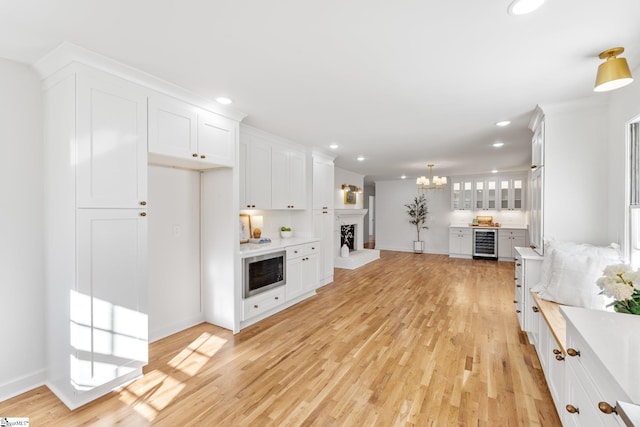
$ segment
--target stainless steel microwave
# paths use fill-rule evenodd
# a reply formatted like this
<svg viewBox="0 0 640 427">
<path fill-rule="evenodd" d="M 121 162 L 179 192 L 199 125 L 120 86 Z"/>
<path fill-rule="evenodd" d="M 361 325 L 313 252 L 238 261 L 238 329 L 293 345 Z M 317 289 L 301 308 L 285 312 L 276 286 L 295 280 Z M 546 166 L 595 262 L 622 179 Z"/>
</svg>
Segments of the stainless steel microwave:
<svg viewBox="0 0 640 427">
<path fill-rule="evenodd" d="M 286 251 L 279 251 L 271 253 L 249 257 L 243 259 L 243 282 L 244 298 L 246 298 L 279 286 L 286 284 Z"/>
</svg>

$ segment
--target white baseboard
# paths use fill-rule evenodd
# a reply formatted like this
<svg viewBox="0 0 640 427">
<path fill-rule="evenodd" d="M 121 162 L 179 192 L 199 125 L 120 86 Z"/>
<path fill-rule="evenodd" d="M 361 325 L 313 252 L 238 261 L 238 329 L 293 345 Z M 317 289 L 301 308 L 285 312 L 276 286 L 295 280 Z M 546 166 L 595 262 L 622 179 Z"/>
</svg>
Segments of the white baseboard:
<svg viewBox="0 0 640 427">
<path fill-rule="evenodd" d="M 16 378 L 0 384 L 0 402 L 1 402 L 38 387 L 44 385 L 46 380 L 46 371 L 44 368 L 33 373 Z"/>
<path fill-rule="evenodd" d="M 204 314 L 199 314 L 199 315 L 165 326 L 164 327 L 149 331 L 149 343 L 156 341 L 182 331 L 191 327 L 199 324 L 205 322 L 205 318 Z"/>
<path fill-rule="evenodd" d="M 400 247 L 391 246 L 387 246 L 379 245 L 376 241 L 376 249 L 382 250 L 402 252 L 414 252 L 413 248 L 404 246 Z M 449 253 L 440 251 L 425 249 L 424 254 L 429 254 L 446 255 Z"/>
</svg>

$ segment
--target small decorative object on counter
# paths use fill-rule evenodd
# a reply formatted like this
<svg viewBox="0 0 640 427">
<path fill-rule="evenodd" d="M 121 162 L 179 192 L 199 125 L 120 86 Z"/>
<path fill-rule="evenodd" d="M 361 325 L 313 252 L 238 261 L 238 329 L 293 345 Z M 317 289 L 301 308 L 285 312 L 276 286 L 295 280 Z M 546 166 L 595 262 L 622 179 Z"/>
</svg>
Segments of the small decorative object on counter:
<svg viewBox="0 0 640 427">
<path fill-rule="evenodd" d="M 634 271 L 629 264 L 614 264 L 606 267 L 603 271 L 603 276 L 598 279 L 596 283 L 602 290 L 602 294 L 615 300 L 612 304 L 615 312 L 640 315 L 640 271 Z"/>
<path fill-rule="evenodd" d="M 340 251 L 340 256 L 344 258 L 349 257 L 349 246 L 348 248 L 347 244 L 343 244 Z"/>
<path fill-rule="evenodd" d="M 291 228 L 282 226 L 284 227 L 281 227 L 280 232 L 281 238 L 288 238 L 292 236 L 292 232 Z"/>
</svg>

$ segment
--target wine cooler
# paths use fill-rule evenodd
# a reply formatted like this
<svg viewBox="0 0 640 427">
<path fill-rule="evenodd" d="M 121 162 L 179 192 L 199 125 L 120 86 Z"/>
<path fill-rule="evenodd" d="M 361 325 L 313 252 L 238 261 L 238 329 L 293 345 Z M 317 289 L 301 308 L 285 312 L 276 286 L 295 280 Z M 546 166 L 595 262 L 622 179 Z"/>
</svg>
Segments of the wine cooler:
<svg viewBox="0 0 640 427">
<path fill-rule="evenodd" d="M 497 244 L 497 229 L 490 229 L 483 228 L 479 229 L 474 229 L 473 240 L 473 259 L 489 259 L 496 260 L 498 259 Z"/>
</svg>

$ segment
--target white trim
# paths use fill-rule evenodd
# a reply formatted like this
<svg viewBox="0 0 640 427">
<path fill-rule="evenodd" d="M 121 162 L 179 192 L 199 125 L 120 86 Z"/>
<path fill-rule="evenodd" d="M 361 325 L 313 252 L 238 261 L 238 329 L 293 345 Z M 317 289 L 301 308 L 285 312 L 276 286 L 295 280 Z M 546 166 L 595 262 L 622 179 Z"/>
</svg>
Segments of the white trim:
<svg viewBox="0 0 640 427">
<path fill-rule="evenodd" d="M 15 378 L 1 384 L 0 385 L 0 402 L 4 401 L 11 398 L 41 386 L 45 384 L 46 374 L 46 369 L 41 369 L 32 373 Z M 9 414 L 2 414 L 3 416 Z"/>
</svg>

